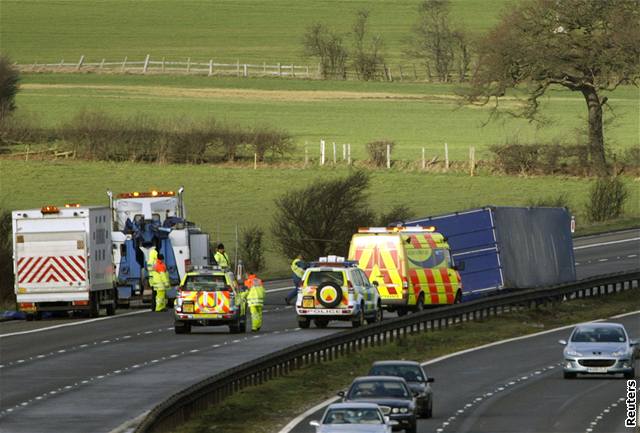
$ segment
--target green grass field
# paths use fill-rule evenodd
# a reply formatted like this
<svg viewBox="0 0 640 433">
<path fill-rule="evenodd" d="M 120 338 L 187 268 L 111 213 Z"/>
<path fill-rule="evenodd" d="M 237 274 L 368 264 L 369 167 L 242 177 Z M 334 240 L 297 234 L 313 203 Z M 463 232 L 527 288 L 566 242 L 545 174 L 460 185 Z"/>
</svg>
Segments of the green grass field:
<svg viewBox="0 0 640 433">
<path fill-rule="evenodd" d="M 47 62 L 76 60 L 82 55 L 86 55 L 88 61 L 99 61 L 104 57 L 115 60 L 128 56 L 130 60 L 142 60 L 147 53 L 157 57 L 165 56 L 175 60 L 190 57 L 195 61 L 213 58 L 220 62 L 276 62 L 315 63 L 302 57 L 302 36 L 306 28 L 315 22 L 321 21 L 344 33 L 349 32 L 357 9 L 368 8 L 371 12 L 370 29 L 383 37 L 389 62 L 397 62 L 404 48 L 403 40 L 410 34 L 412 25 L 416 21 L 418 0 L 396 0 L 392 2 L 369 0 L 187 0 L 109 0 L 0 0 L 0 50 L 20 63 Z M 453 0 L 452 5 L 452 18 L 457 25 L 473 32 L 483 32 L 495 23 L 501 10 L 514 0 Z"/>
<path fill-rule="evenodd" d="M 551 123 L 543 126 L 507 116 L 487 124 L 489 109 L 459 105 L 455 86 L 439 84 L 316 81 L 261 78 L 248 79 L 195 77 L 74 74 L 25 74 L 17 101 L 19 112 L 33 114 L 44 124 L 55 126 L 66 121 L 83 109 L 96 109 L 123 116 L 145 113 L 153 117 L 166 119 L 184 116 L 194 118 L 214 117 L 227 122 L 250 126 L 258 124 L 281 128 L 291 133 L 297 146 L 296 157 L 301 159 L 307 142 L 311 158 L 318 158 L 320 138 L 336 143 L 341 157 L 341 143 L 351 143 L 354 159 L 366 158 L 364 143 L 379 139 L 393 139 L 397 145 L 392 156 L 397 159 L 417 161 L 421 156 L 421 148 L 425 146 L 428 159 L 439 154 L 441 161 L 444 156 L 443 144 L 448 142 L 451 159 L 463 160 L 467 157 L 469 146 L 476 146 L 478 158 L 490 159 L 488 146 L 514 140 L 524 143 L 557 141 L 574 144 L 580 131 L 586 127 L 586 108 L 583 98 L 573 92 L 558 89 L 550 92 L 543 102 L 542 113 Z M 640 108 L 637 88 L 623 87 L 609 95 L 609 102 L 615 110 L 615 119 L 608 111 L 604 115 L 613 122 L 604 126 L 608 147 L 617 152 L 640 145 L 639 130 Z M 506 99 L 502 106 L 513 105 L 515 101 Z"/>
<path fill-rule="evenodd" d="M 268 231 L 274 211 L 273 200 L 285 191 L 303 186 L 318 178 L 330 178 L 347 174 L 347 169 L 284 169 L 210 166 L 95 163 L 71 161 L 57 161 L 31 162 L 0 160 L 0 207 L 6 209 L 38 208 L 46 204 L 62 205 L 69 202 L 78 202 L 88 205 L 108 204 L 106 190 L 111 188 L 114 192 L 176 189 L 181 185 L 185 185 L 188 216 L 228 245 L 233 245 L 235 224 L 244 227 L 254 224 Z M 369 201 L 378 214 L 397 204 L 406 204 L 419 216 L 433 215 L 491 204 L 496 205 L 527 205 L 531 199 L 546 198 L 563 192 L 568 195 L 570 207 L 578 216 L 578 227 L 585 224 L 582 215 L 590 183 L 587 179 L 544 177 L 529 178 L 498 176 L 479 176 L 472 178 L 459 174 L 430 174 L 392 170 L 373 172 Z M 627 204 L 627 216 L 639 218 L 640 214 L 640 181 L 627 179 L 631 198 Z M 273 244 L 269 242 L 267 253 L 269 276 L 286 270 L 287 260 L 274 251 Z"/>
</svg>

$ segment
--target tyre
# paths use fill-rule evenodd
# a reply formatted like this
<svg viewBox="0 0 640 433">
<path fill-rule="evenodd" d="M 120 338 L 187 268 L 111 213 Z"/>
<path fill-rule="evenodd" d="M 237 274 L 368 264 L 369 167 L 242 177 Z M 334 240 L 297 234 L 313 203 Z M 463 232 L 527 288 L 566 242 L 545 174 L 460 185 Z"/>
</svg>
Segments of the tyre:
<svg viewBox="0 0 640 433">
<path fill-rule="evenodd" d="M 178 334 L 186 334 L 190 333 L 191 329 L 191 324 L 188 322 L 175 322 L 174 329 L 175 333 Z"/>
<path fill-rule="evenodd" d="M 99 301 L 98 294 L 94 292 L 91 292 L 89 302 L 87 315 L 91 318 L 94 318 L 99 316 Z"/>
<path fill-rule="evenodd" d="M 635 378 L 635 368 L 628 372 L 624 373 L 624 378 L 628 380 L 631 380 Z"/>
<path fill-rule="evenodd" d="M 398 307 L 397 310 L 397 315 L 400 317 L 407 315 L 408 311 L 407 309 L 402 307 Z"/>
<path fill-rule="evenodd" d="M 329 308 L 333 308 L 340 304 L 343 298 L 342 288 L 338 284 L 331 282 L 322 282 L 318 287 L 316 294 L 318 300 L 324 307 Z"/>
<path fill-rule="evenodd" d="M 416 305 L 414 308 L 414 312 L 420 312 L 424 310 L 424 294 L 421 293 L 418 298 Z"/>
<path fill-rule="evenodd" d="M 329 323 L 329 320 L 323 319 L 316 319 L 315 318 L 314 323 L 317 328 L 323 329 L 327 327 Z"/>
<path fill-rule="evenodd" d="M 247 327 L 247 318 L 246 313 L 245 316 L 243 318 L 240 323 L 240 333 L 246 333 Z"/>
<path fill-rule="evenodd" d="M 455 297 L 454 302 L 454 304 L 458 304 L 462 303 L 462 292 L 459 290 L 458 290 Z"/>
<path fill-rule="evenodd" d="M 116 309 L 116 301 L 114 300 L 106 306 L 106 312 L 107 316 L 111 316 L 115 315 Z"/>
<path fill-rule="evenodd" d="M 352 320 L 352 324 L 353 328 L 357 328 L 362 326 L 365 322 L 364 307 L 363 303 L 362 305 L 361 303 L 358 315 Z"/>
<path fill-rule="evenodd" d="M 230 333 L 233 334 L 238 334 L 243 332 L 242 327 L 242 323 L 240 318 L 238 318 L 238 319 L 229 325 Z M 246 323 L 245 325 L 245 332 L 246 330 Z"/>
<path fill-rule="evenodd" d="M 410 426 L 405 429 L 405 432 L 408 433 L 417 433 L 417 423 L 415 420 Z"/>
<path fill-rule="evenodd" d="M 302 329 L 308 329 L 310 326 L 310 322 L 308 319 L 304 318 L 298 318 L 298 326 Z"/>
<path fill-rule="evenodd" d="M 383 319 L 383 311 L 382 307 L 380 303 L 379 302 L 376 308 L 375 314 L 371 319 L 366 322 L 371 323 L 381 322 Z"/>
<path fill-rule="evenodd" d="M 424 418 L 432 418 L 433 416 L 433 403 L 431 399 L 423 415 Z"/>
<path fill-rule="evenodd" d="M 576 373 L 568 372 L 564 372 L 563 375 L 564 379 L 574 379 L 578 376 L 577 375 Z"/>
</svg>

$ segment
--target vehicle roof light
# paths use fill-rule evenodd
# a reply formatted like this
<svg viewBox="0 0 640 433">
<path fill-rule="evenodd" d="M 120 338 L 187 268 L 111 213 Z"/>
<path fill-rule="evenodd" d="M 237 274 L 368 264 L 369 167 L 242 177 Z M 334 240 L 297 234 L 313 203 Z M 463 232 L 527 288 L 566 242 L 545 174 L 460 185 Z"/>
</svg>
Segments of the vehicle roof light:
<svg viewBox="0 0 640 433">
<path fill-rule="evenodd" d="M 43 206 L 41 209 L 42 214 L 55 214 L 59 213 L 59 208 L 55 206 L 51 205 L 45 205 L 47 206 Z"/>
<path fill-rule="evenodd" d="M 434 226 L 429 226 L 425 227 L 421 226 L 408 226 L 404 227 L 377 227 L 359 228 L 357 233 L 387 233 L 410 232 L 414 233 L 417 232 L 434 232 L 437 228 Z"/>
<path fill-rule="evenodd" d="M 63 206 L 66 208 L 79 208 L 80 206 L 80 204 L 78 203 L 68 203 Z"/>
<path fill-rule="evenodd" d="M 161 191 L 153 190 L 149 192 L 131 192 L 121 193 L 116 196 L 116 198 L 138 198 L 159 197 L 170 197 L 175 196 L 175 191 Z"/>
</svg>

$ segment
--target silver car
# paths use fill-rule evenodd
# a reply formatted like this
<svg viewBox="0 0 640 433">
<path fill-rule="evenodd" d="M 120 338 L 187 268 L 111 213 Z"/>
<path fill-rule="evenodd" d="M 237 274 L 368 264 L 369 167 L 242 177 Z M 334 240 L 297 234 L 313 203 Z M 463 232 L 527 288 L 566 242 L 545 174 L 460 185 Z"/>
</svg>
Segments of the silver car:
<svg viewBox="0 0 640 433">
<path fill-rule="evenodd" d="M 639 342 L 630 339 L 623 325 L 615 323 L 595 322 L 578 325 L 572 332 L 568 342 L 560 339 L 559 343 L 565 345 L 563 366 L 565 379 L 573 379 L 579 374 L 623 374 L 626 379 L 631 379 L 635 377 L 635 353 Z"/>
<path fill-rule="evenodd" d="M 399 424 L 384 415 L 381 409 L 377 404 L 365 403 L 336 403 L 327 407 L 321 421 L 311 421 L 310 425 L 316 427 L 316 433 L 391 433 L 393 426 Z"/>
</svg>

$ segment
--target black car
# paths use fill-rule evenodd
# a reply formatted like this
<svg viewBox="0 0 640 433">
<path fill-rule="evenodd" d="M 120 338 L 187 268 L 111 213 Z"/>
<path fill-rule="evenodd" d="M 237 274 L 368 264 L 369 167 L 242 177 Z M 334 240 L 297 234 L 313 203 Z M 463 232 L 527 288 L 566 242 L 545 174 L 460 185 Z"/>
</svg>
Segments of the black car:
<svg viewBox="0 0 640 433">
<path fill-rule="evenodd" d="M 418 362 L 411 361 L 389 360 L 375 362 L 372 366 L 368 374 L 371 376 L 396 376 L 404 378 L 413 392 L 418 394 L 416 399 L 418 415 L 423 418 L 431 418 L 433 413 L 433 391 L 429 384 L 434 382 L 433 378 L 427 376 L 422 367 Z"/>
<path fill-rule="evenodd" d="M 416 408 L 415 397 L 418 393 L 413 393 L 406 381 L 402 378 L 395 376 L 363 376 L 355 379 L 350 386 L 346 393 L 342 391 L 337 394 L 343 397 L 343 402 L 362 402 L 378 404 L 385 413 L 388 413 L 389 418 L 398 422 L 398 426 L 394 426 L 394 430 L 404 429 L 408 433 L 416 433 L 417 425 Z"/>
</svg>

